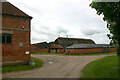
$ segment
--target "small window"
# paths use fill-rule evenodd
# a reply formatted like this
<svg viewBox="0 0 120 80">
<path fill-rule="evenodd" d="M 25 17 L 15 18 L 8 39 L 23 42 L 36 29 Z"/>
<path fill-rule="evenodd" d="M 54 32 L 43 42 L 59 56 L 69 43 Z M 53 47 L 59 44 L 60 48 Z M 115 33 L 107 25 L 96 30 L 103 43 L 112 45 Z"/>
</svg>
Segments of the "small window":
<svg viewBox="0 0 120 80">
<path fill-rule="evenodd" d="M 51 48 L 51 50 L 55 50 L 55 48 Z"/>
<path fill-rule="evenodd" d="M 2 43 L 5 43 L 5 35 L 2 35 Z"/>
<path fill-rule="evenodd" d="M 35 48 L 35 50 L 38 50 L 38 48 Z"/>
<path fill-rule="evenodd" d="M 12 43 L 12 35 L 10 34 L 4 34 L 0 34 L 0 37 L 2 35 L 2 39 L 1 40 L 3 41 L 0 41 L 1 44 L 1 42 L 4 44 L 8 44 Z"/>
<path fill-rule="evenodd" d="M 0 34 L 0 43 L 2 43 L 2 34 Z"/>
</svg>

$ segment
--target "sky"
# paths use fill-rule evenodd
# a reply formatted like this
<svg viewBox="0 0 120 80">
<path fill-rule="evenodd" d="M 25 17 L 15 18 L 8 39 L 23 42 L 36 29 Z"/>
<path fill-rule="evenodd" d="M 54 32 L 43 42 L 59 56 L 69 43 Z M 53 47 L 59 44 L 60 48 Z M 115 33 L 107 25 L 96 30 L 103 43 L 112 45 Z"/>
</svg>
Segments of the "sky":
<svg viewBox="0 0 120 80">
<path fill-rule="evenodd" d="M 96 14 L 96 10 L 91 8 L 89 5 L 92 2 L 89 0 L 7 0 L 23 11 L 27 14 L 33 17 L 32 21 L 31 22 L 31 41 L 32 45 L 34 43 L 45 42 L 43 41 L 49 42 L 54 41 L 56 38 L 61 37 L 66 37 L 68 36 L 70 38 L 80 38 L 91 39 L 95 41 L 95 43 L 100 44 L 109 44 L 110 41 L 108 37 L 107 38 L 107 34 L 109 34 L 109 31 L 106 26 L 107 25 L 106 22 L 103 21 L 103 15 L 100 15 L 100 16 Z"/>
</svg>

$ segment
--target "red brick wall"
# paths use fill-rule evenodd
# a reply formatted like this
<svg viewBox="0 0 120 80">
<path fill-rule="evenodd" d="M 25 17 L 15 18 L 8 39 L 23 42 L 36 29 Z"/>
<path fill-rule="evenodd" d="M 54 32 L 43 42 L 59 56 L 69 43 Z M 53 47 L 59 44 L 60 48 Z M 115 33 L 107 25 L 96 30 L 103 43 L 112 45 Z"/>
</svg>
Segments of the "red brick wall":
<svg viewBox="0 0 120 80">
<path fill-rule="evenodd" d="M 0 62 L 2 62 L 2 45 L 0 45 Z M 0 65 L 1 67 L 1 63 Z"/>
<path fill-rule="evenodd" d="M 82 53 L 86 54 L 93 53 L 98 53 L 111 52 L 116 52 L 116 48 L 87 48 L 85 49 L 68 49 L 68 54 L 78 54 Z M 66 50 L 66 55 L 67 53 L 67 48 Z"/>
<path fill-rule="evenodd" d="M 89 53 L 104 53 L 104 52 L 116 52 L 116 48 L 86 48 L 86 49 L 68 49 L 68 51 L 67 51 L 67 49 L 65 50 L 66 51 L 65 53 L 67 54 L 67 52 L 68 52 L 68 54 L 80 54 L 80 53 L 89 54 Z M 39 50 L 31 49 L 31 53 L 49 53 L 49 49 L 38 49 Z M 59 49 L 57 50 L 57 53 L 62 54 L 64 53 L 64 49 Z M 50 53 L 56 53 L 56 50 L 50 50 Z"/>
<path fill-rule="evenodd" d="M 56 50 L 50 50 L 50 53 L 56 53 Z"/>
<path fill-rule="evenodd" d="M 36 49 L 31 49 L 31 53 L 49 53 L 49 49 L 42 49 L 34 50 Z M 58 48 L 57 53 L 64 53 L 64 49 L 59 49 Z M 56 53 L 56 50 L 50 50 L 50 53 Z"/>
<path fill-rule="evenodd" d="M 30 29 L 30 19 L 21 17 L 9 16 L 3 16 L 2 19 L 2 25 L 3 29 L 2 30 L 7 31 L 13 31 L 12 38 L 12 43 L 10 44 L 2 44 L 2 60 L 3 62 L 7 62 L 22 61 L 29 61 L 30 57 L 30 54 L 25 54 L 26 51 L 29 51 L 31 54 L 30 49 L 30 31 L 25 31 L 26 29 Z M 23 43 L 23 47 L 20 47 L 20 43 Z M 4 29 L 5 28 L 14 28 L 12 29 Z M 22 30 L 21 30 L 24 25 L 25 28 Z"/>
<path fill-rule="evenodd" d="M 58 53 L 64 54 L 62 53 L 64 53 L 64 49 L 58 49 Z"/>
<path fill-rule="evenodd" d="M 64 53 L 64 49 L 60 48 L 62 49 L 57 49 L 57 53 L 60 53 L 58 54 L 62 53 L 61 54 Z M 50 53 L 56 53 L 56 52 L 55 48 L 54 50 L 50 49 Z"/>
<path fill-rule="evenodd" d="M 0 61 L 1 63 L 2 61 L 2 45 L 0 45 Z M 0 13 L 0 28 L 2 25 L 2 15 Z M 1 5 L 2 3 L 0 1 L 0 11 L 1 9 L 2 6 Z M 0 63 L 0 67 L 1 66 L 3 65 Z M 1 36 L 0 39 L 1 41 Z M 1 27 L 0 29 L 1 31 Z"/>
<path fill-rule="evenodd" d="M 31 53 L 48 53 L 49 51 L 49 49 L 42 49 L 34 50 L 36 49 L 31 49 Z"/>
</svg>

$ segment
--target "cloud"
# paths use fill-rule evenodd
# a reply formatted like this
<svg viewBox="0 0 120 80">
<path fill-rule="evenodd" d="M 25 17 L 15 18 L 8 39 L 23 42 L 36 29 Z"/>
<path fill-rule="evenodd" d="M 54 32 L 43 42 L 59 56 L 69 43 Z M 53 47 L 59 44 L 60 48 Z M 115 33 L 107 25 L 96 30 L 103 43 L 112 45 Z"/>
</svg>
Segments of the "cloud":
<svg viewBox="0 0 120 80">
<path fill-rule="evenodd" d="M 0 2 L 9 2 L 6 0 L 0 0 Z"/>
<path fill-rule="evenodd" d="M 57 27 L 56 29 L 52 29 L 47 26 L 42 26 L 38 27 L 40 26 L 33 28 L 32 31 L 32 37 L 33 43 L 35 41 L 39 42 L 46 41 L 48 42 L 53 41 L 59 36 L 66 36 L 66 35 L 68 32 L 69 31 L 61 27 Z M 39 34 L 40 34 L 40 35 L 39 36 Z"/>
<path fill-rule="evenodd" d="M 48 42 L 53 41 L 59 36 L 64 37 L 67 35 L 70 37 L 77 38 L 88 38 L 92 39 L 97 43 L 109 43 L 109 40 L 107 36 L 106 36 L 109 31 L 106 27 L 106 22 L 103 21 L 103 15 L 99 16 L 96 14 L 96 10 L 89 7 L 90 2 L 88 1 L 90 0 L 7 0 L 9 1 L 22 10 L 26 13 L 33 17 L 32 21 L 31 22 L 31 43 L 41 42 L 46 41 Z"/>
</svg>

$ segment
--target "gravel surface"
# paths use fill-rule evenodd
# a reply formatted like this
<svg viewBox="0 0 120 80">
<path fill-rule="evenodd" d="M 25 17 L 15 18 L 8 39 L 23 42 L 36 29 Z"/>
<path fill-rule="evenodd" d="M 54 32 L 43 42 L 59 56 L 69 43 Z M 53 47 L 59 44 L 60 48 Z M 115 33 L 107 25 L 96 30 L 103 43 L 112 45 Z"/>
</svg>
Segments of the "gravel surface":
<svg viewBox="0 0 120 80">
<path fill-rule="evenodd" d="M 23 71 L 13 72 L 5 73 L 2 75 L 4 79 L 5 78 L 80 78 L 80 77 L 82 73 L 81 71 L 88 63 L 97 59 L 103 58 L 104 57 L 109 55 L 90 56 L 65 56 L 49 55 L 33 55 L 31 56 L 39 59 L 42 59 L 44 61 L 44 65 L 40 68 L 32 70 L 27 71 Z M 51 62 L 52 61 L 54 62 Z"/>
</svg>

